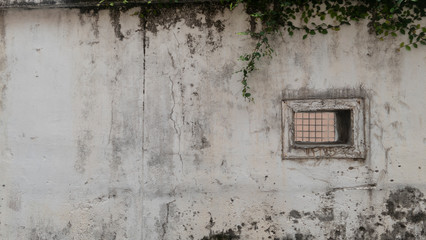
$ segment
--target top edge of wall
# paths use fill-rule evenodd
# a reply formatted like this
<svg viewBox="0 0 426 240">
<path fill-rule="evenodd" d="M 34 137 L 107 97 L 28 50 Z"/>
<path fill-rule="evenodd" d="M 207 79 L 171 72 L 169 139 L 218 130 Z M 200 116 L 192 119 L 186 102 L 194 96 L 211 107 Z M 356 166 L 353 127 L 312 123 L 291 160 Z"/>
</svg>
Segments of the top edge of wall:
<svg viewBox="0 0 426 240">
<path fill-rule="evenodd" d="M 80 8 L 97 7 L 101 8 L 110 7 L 108 3 L 113 2 L 116 7 L 124 6 L 128 6 L 130 7 L 148 3 L 149 1 L 153 4 L 164 3 L 190 3 L 213 2 L 220 2 L 220 0 L 180 0 L 176 1 L 162 0 L 155 0 L 151 1 L 147 0 L 128 0 L 128 3 L 125 4 L 121 1 L 105 1 L 103 4 L 99 5 L 100 0 L 0 0 L 0 9 L 11 9 L 15 8 L 28 9 L 51 8 Z"/>
</svg>

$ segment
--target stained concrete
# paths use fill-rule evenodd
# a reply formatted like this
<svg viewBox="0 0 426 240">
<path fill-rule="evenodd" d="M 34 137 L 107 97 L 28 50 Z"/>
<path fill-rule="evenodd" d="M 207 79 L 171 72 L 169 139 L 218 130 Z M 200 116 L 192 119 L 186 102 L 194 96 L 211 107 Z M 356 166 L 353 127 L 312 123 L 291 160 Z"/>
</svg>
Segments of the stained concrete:
<svg viewBox="0 0 426 240">
<path fill-rule="evenodd" d="M 255 103 L 245 102 L 240 95 L 241 87 L 239 70 L 243 65 L 237 56 L 254 48 L 255 40 L 235 34 L 251 27 L 248 17 L 241 7 L 231 12 L 225 8 L 207 4 L 186 4 L 164 10 L 160 15 L 143 20 L 131 15 L 139 8 L 122 11 L 93 9 L 49 9 L 27 10 L 18 8 L 0 11 L 0 158 L 0 239 L 249 239 L 426 239 L 425 198 L 426 164 L 425 99 L 426 84 L 424 80 L 426 60 L 424 49 L 408 52 L 395 50 L 402 39 L 391 39 L 381 42 L 368 33 L 365 23 L 355 24 L 324 36 L 317 36 L 301 41 L 302 35 L 296 34 L 291 38 L 279 36 L 271 40 L 276 53 L 273 59 L 263 61 L 249 79 Z M 365 98 L 369 134 L 366 138 L 367 155 L 366 160 L 338 159 L 282 160 L 282 137 L 281 100 L 288 98 L 358 98 Z"/>
</svg>

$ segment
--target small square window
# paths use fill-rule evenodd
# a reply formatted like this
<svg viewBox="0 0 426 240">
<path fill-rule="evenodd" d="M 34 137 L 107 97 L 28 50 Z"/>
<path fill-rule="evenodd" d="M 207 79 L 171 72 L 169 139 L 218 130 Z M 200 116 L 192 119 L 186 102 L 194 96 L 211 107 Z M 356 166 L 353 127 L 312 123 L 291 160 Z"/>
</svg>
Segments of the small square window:
<svg viewBox="0 0 426 240">
<path fill-rule="evenodd" d="M 337 140 L 334 133 L 335 133 L 336 129 L 334 124 L 334 119 L 336 115 L 334 112 L 307 112 L 309 113 L 301 112 L 294 112 L 295 133 L 296 143 L 301 144 L 305 143 L 312 144 L 326 142 L 337 142 Z M 307 124 L 303 124 L 306 120 Z M 330 121 L 331 118 L 333 121 Z"/>
<path fill-rule="evenodd" d="M 356 99 L 319 99 L 297 100 L 283 100 L 283 159 L 329 158 L 346 158 L 361 159 L 365 158 L 365 143 L 364 138 L 365 134 L 364 113 L 364 108 L 363 99 L 354 98 Z"/>
<path fill-rule="evenodd" d="M 351 110 L 338 110 L 333 112 L 329 111 L 296 112 L 294 114 L 294 126 L 295 124 L 294 136 L 296 144 L 317 144 L 321 143 L 344 144 L 349 144 L 351 132 Z"/>
</svg>

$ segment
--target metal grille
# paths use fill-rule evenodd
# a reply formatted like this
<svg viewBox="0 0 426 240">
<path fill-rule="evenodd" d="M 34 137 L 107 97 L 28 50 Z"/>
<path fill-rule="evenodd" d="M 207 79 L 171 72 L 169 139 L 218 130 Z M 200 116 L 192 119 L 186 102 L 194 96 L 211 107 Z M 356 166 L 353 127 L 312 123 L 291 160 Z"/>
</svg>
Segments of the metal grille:
<svg viewBox="0 0 426 240">
<path fill-rule="evenodd" d="M 298 142 L 321 143 L 322 142 L 336 142 L 335 129 L 335 112 L 296 112 L 294 116 L 295 122 L 295 141 Z"/>
</svg>

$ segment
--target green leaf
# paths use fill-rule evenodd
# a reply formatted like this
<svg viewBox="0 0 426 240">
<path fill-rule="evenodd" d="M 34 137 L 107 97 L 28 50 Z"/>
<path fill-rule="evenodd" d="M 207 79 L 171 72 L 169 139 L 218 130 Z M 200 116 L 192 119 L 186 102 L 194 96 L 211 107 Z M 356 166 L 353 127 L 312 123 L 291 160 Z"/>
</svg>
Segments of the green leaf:
<svg viewBox="0 0 426 240">
<path fill-rule="evenodd" d="M 419 46 L 415 43 L 413 43 L 414 48 L 417 48 Z"/>
<path fill-rule="evenodd" d="M 251 93 L 246 93 L 245 92 L 244 97 L 249 98 L 251 95 Z"/>
<path fill-rule="evenodd" d="M 404 47 L 405 43 L 403 42 L 401 42 L 400 45 L 401 48 Z"/>
<path fill-rule="evenodd" d="M 407 45 L 405 46 L 406 50 L 410 51 L 411 49 L 411 47 Z"/>
<path fill-rule="evenodd" d="M 303 34 L 303 39 L 306 39 L 307 38 L 307 34 L 305 34 L 304 36 Z"/>
</svg>

